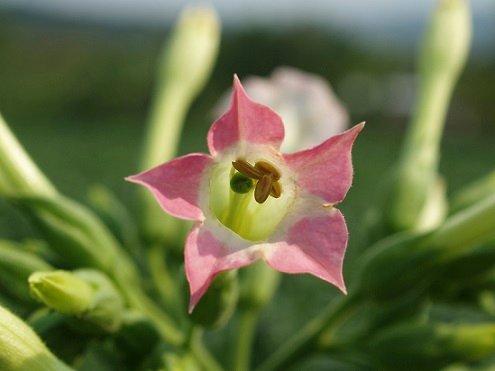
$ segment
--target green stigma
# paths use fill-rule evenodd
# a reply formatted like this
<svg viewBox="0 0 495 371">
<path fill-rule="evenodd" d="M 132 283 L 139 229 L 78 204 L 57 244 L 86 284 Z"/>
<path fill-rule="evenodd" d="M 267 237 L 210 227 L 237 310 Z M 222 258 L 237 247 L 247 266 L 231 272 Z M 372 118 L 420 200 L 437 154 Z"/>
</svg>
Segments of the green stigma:
<svg viewBox="0 0 495 371">
<path fill-rule="evenodd" d="M 248 193 L 253 187 L 253 180 L 250 178 L 238 172 L 236 172 L 232 177 L 230 181 L 230 187 L 232 191 L 236 193 L 243 194 Z"/>
</svg>

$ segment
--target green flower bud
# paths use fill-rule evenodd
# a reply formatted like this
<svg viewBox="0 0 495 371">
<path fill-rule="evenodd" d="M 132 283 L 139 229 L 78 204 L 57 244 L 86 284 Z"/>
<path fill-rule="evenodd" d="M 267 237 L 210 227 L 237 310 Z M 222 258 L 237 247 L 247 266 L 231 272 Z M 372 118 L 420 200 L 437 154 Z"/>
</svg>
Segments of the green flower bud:
<svg viewBox="0 0 495 371">
<path fill-rule="evenodd" d="M 2 307 L 0 307 L 0 370 L 5 371 L 71 371 L 72 369 L 59 360 L 50 352 L 39 338 L 29 326 L 20 319 Z"/>
<path fill-rule="evenodd" d="M 60 271 L 42 272 L 36 272 L 31 275 L 28 280 L 31 293 L 36 299 L 51 308 L 64 314 L 71 315 L 79 315 L 90 309 L 92 302 L 92 297 L 93 291 L 90 285 L 83 280 L 77 277 L 73 274 L 69 272 L 58 270 Z"/>
<path fill-rule="evenodd" d="M 392 189 L 388 198 L 385 212 L 386 222 L 391 229 L 396 231 L 417 229 L 417 224 L 421 225 L 420 219 L 429 199 L 429 190 L 433 187 L 437 177 L 441 138 L 449 101 L 460 71 L 466 60 L 470 44 L 471 32 L 471 23 L 468 2 L 464 0 L 442 0 L 432 19 L 424 38 L 419 60 L 419 73 L 420 81 L 416 108 L 406 136 L 402 152 L 394 178 Z"/>
<path fill-rule="evenodd" d="M 158 82 L 150 114 L 149 127 L 146 134 L 145 143 L 140 168 L 147 169 L 172 159 L 176 154 L 178 147 L 183 124 L 188 111 L 194 99 L 206 84 L 215 63 L 220 41 L 220 23 L 215 13 L 211 8 L 203 7 L 191 7 L 184 10 L 169 39 L 159 63 Z M 153 240 L 164 241 L 171 245 L 176 244 L 178 238 L 177 231 L 181 229 L 181 222 L 163 213 L 148 192 L 140 192 L 142 203 L 142 213 L 140 220 L 147 237 Z"/>
<path fill-rule="evenodd" d="M 123 300 L 111 281 L 100 272 L 88 269 L 82 269 L 72 273 L 67 271 L 35 272 L 29 278 L 30 289 L 34 297 L 49 307 L 61 313 L 75 317 L 91 324 L 107 332 L 115 332 L 121 326 L 124 309 Z"/>
</svg>

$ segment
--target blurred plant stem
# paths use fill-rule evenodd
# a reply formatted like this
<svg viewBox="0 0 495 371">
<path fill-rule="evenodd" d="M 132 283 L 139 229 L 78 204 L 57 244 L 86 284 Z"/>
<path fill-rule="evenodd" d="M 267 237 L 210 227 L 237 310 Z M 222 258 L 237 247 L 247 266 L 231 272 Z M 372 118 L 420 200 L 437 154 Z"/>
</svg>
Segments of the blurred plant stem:
<svg viewBox="0 0 495 371">
<path fill-rule="evenodd" d="M 442 264 L 453 259 L 479 245 L 491 241 L 495 238 L 495 194 L 478 201 L 479 202 L 451 216 L 433 232 L 408 235 L 397 234 L 391 238 L 385 239 L 372 247 L 361 262 L 367 274 L 362 276 L 352 290 L 349 296 L 340 298 L 326 309 L 319 317 L 309 323 L 275 353 L 260 367 L 259 371 L 282 369 L 311 352 L 322 348 L 329 349 L 336 347 L 346 339 L 336 339 L 333 335 L 342 323 L 352 316 L 354 309 L 363 306 L 362 298 L 368 295 L 389 300 L 395 300 L 402 294 L 406 294 L 423 283 L 423 279 L 431 270 L 438 271 Z M 426 256 L 425 261 L 417 266 L 417 270 L 411 270 L 411 266 L 416 264 L 416 256 L 422 257 L 424 252 Z M 397 276 L 396 271 L 401 271 L 403 275 Z M 364 283 L 365 290 L 359 286 Z"/>
<path fill-rule="evenodd" d="M 202 339 L 203 331 L 201 328 L 196 326 L 192 330 L 189 343 L 189 347 L 192 353 L 198 362 L 202 367 L 203 370 L 208 371 L 222 371 L 223 369 L 204 346 Z"/>
<path fill-rule="evenodd" d="M 479 201 L 470 207 L 450 216 L 443 225 L 434 232 L 424 243 L 434 248 L 438 247 L 442 248 L 445 252 L 444 256 L 449 257 L 456 254 L 462 250 L 471 248 L 489 241 L 495 237 L 495 193 Z"/>
<path fill-rule="evenodd" d="M 241 307 L 238 312 L 239 322 L 237 330 L 233 367 L 232 369 L 238 371 L 249 371 L 251 368 L 252 347 L 258 318 L 258 311 L 251 307 L 252 308 Z"/>
<path fill-rule="evenodd" d="M 331 303 L 321 313 L 318 317 L 311 321 L 302 329 L 293 336 L 274 353 L 261 365 L 255 370 L 262 371 L 283 370 L 295 364 L 296 361 L 319 350 L 324 346 L 328 348 L 333 346 L 337 346 L 338 340 L 332 336 L 343 322 L 353 313 L 355 308 L 360 302 L 359 297 L 351 295 L 343 297 L 341 296 Z M 324 335 L 324 339 L 320 337 Z"/>
<path fill-rule="evenodd" d="M 205 85 L 212 71 L 216 58 L 220 41 L 220 25 L 215 13 L 211 8 L 197 7 L 184 10 L 164 50 L 159 64 L 158 79 L 156 90 L 150 114 L 149 124 L 145 139 L 142 158 L 140 165 L 140 170 L 148 169 L 170 160 L 176 155 L 180 140 L 183 123 L 192 102 Z M 142 225 L 143 231 L 148 239 L 154 241 L 163 241 L 173 244 L 177 242 L 177 229 L 181 222 L 165 214 L 156 203 L 148 191 L 144 190 L 140 193 L 141 199 Z"/>
<path fill-rule="evenodd" d="M 391 193 L 388 200 L 385 217 L 387 225 L 394 231 L 409 230 L 416 229 L 427 201 L 429 192 L 436 180 L 440 153 L 439 148 L 447 110 L 451 96 L 461 70 L 465 63 L 470 46 L 471 32 L 471 22 L 468 2 L 464 0 L 442 0 L 439 5 L 424 36 L 419 57 L 419 88 L 412 121 L 408 128 L 402 152 L 398 164 Z"/>
<path fill-rule="evenodd" d="M 278 287 L 280 279 L 280 273 L 271 268 L 265 262 L 259 261 L 248 267 L 243 269 L 240 273 L 241 290 L 238 308 L 238 325 L 236 343 L 232 369 L 242 371 L 251 370 L 250 362 L 252 357 L 252 350 L 253 342 L 259 315 L 260 312 L 272 298 Z"/>
<path fill-rule="evenodd" d="M 465 208 L 469 206 L 490 195 L 495 194 L 495 170 L 491 170 L 493 171 L 469 184 L 465 187 L 456 193 L 452 198 L 450 206 L 450 213 L 452 214 Z"/>
<path fill-rule="evenodd" d="M 55 188 L 34 163 L 10 130 L 0 113 L 0 194 L 10 194 L 21 191 L 26 193 L 50 196 L 57 194 Z"/>
<path fill-rule="evenodd" d="M 153 244 L 149 250 L 148 255 L 148 264 L 153 282 L 156 289 L 160 295 L 165 307 L 180 320 L 184 318 L 182 314 L 185 307 L 183 304 L 183 299 L 180 294 L 181 286 L 174 277 L 166 265 L 166 255 L 167 251 L 161 246 L 158 244 Z"/>
<path fill-rule="evenodd" d="M 132 306 L 141 309 L 157 326 L 164 339 L 172 344 L 183 345 L 185 340 L 184 336 L 177 328 L 173 320 L 154 303 L 144 292 L 139 283 L 137 267 L 106 228 L 94 214 L 83 206 L 58 194 L 50 183 L 25 152 L 0 116 L 0 192 L 22 206 L 36 222 L 49 244 L 50 248 L 66 258 L 66 263 L 75 267 L 86 266 L 100 269 L 115 281 L 123 295 Z"/>
</svg>

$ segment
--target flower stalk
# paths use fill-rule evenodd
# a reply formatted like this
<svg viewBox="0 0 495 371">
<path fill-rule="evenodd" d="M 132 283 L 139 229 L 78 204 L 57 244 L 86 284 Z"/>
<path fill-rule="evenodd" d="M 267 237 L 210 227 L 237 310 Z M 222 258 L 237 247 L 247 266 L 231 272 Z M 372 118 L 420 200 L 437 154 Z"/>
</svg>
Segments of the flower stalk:
<svg viewBox="0 0 495 371">
<path fill-rule="evenodd" d="M 37 195 L 52 196 L 56 194 L 55 188 L 34 163 L 13 134 L 0 113 L 0 194 L 5 195 L 9 195 L 14 194 L 20 191 L 23 192 Z"/>
<path fill-rule="evenodd" d="M 440 153 L 439 148 L 449 102 L 460 72 L 466 61 L 470 45 L 471 33 L 471 22 L 468 2 L 464 0 L 442 0 L 425 34 L 419 57 L 419 87 L 414 115 L 407 132 L 392 190 L 386 209 L 386 223 L 391 229 L 396 231 L 416 229 L 423 210 L 426 206 L 429 191 L 436 180 Z"/>
<path fill-rule="evenodd" d="M 146 134 L 140 168 L 145 169 L 171 159 L 175 156 L 179 146 L 180 136 L 185 117 L 192 102 L 205 85 L 212 71 L 216 58 L 220 41 L 220 25 L 217 17 L 213 9 L 205 7 L 187 8 L 182 14 L 164 50 L 159 64 L 158 83 L 151 109 L 148 127 Z M 142 226 L 146 236 L 152 240 L 175 242 L 178 223 L 175 219 L 166 216 L 147 193 L 141 192 L 142 214 Z"/>
</svg>

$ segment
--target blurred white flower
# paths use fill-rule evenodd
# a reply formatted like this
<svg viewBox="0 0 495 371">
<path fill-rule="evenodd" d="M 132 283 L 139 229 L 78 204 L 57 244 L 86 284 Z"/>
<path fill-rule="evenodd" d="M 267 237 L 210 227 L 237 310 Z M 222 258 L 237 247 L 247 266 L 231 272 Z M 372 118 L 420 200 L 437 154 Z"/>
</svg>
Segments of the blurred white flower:
<svg viewBox="0 0 495 371">
<path fill-rule="evenodd" d="M 291 152 L 314 146 L 320 143 L 323 139 L 343 131 L 348 127 L 348 113 L 333 91 L 329 84 L 321 77 L 288 67 L 278 67 L 272 74 L 270 78 L 264 78 L 253 76 L 243 79 L 243 85 L 248 94 L 253 100 L 268 106 L 275 110 L 282 118 L 285 124 L 285 139 L 281 149 L 285 152 Z M 217 104 L 214 112 L 218 116 L 228 108 L 230 92 Z"/>
</svg>

